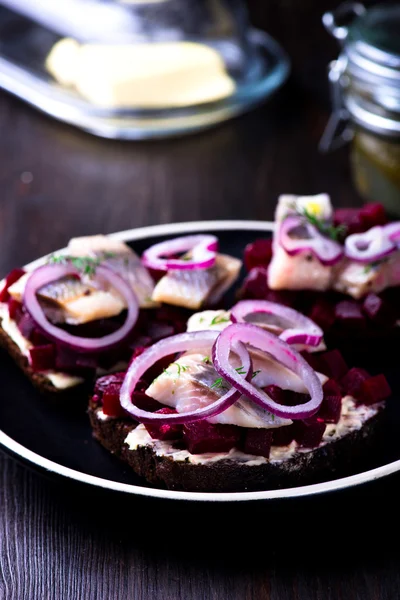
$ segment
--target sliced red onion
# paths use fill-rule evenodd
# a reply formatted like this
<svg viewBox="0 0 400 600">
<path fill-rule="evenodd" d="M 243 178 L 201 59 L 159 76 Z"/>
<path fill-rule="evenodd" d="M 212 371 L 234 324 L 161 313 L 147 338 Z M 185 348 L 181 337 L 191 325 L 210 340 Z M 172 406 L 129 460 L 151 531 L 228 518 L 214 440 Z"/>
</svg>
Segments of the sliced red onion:
<svg viewBox="0 0 400 600">
<path fill-rule="evenodd" d="M 35 269 L 29 277 L 26 284 L 23 297 L 23 304 L 39 329 L 50 339 L 62 345 L 81 353 L 95 353 L 110 349 L 125 339 L 131 332 L 137 320 L 139 311 L 138 301 L 134 292 L 128 283 L 119 275 L 108 267 L 97 265 L 95 278 L 105 280 L 123 297 L 127 307 L 127 316 L 125 322 L 117 331 L 99 338 L 88 338 L 76 336 L 63 330 L 49 322 L 37 298 L 37 292 L 46 285 L 67 276 L 80 276 L 80 271 L 72 265 L 50 264 Z"/>
<path fill-rule="evenodd" d="M 209 352 L 210 348 L 215 341 L 219 332 L 208 330 L 204 331 L 189 332 L 175 335 L 160 341 L 153 345 L 132 361 L 127 371 L 120 393 L 120 401 L 122 408 L 136 420 L 143 423 L 175 423 L 175 424 L 192 422 L 214 416 L 224 411 L 236 402 L 240 397 L 242 393 L 233 387 L 224 395 L 211 404 L 200 409 L 184 413 L 170 414 L 153 413 L 140 409 L 132 403 L 132 395 L 139 380 L 147 370 L 162 358 L 184 351 L 192 350 Z M 243 344 L 239 342 L 231 347 L 239 357 L 244 370 L 244 377 L 250 378 L 252 373 L 252 362 L 249 353 Z"/>
<path fill-rule="evenodd" d="M 180 237 L 153 245 L 144 252 L 142 256 L 142 261 L 145 266 L 152 269 L 166 271 L 172 269 L 180 270 L 203 269 L 209 268 L 213 266 L 215 262 L 218 249 L 218 238 L 212 235 L 192 235 Z M 190 260 L 171 258 L 167 258 L 177 254 L 190 252 Z"/>
<path fill-rule="evenodd" d="M 284 249 L 289 255 L 293 256 L 306 251 L 310 252 L 324 265 L 331 266 L 337 263 L 343 257 L 343 247 L 337 242 L 325 236 L 313 225 L 304 218 L 300 216 L 289 216 L 281 223 L 279 231 L 279 242 Z"/>
<path fill-rule="evenodd" d="M 390 239 L 391 236 L 394 237 L 394 230 L 391 231 L 381 226 L 376 226 L 363 233 L 357 233 L 349 235 L 345 241 L 345 255 L 351 260 L 362 263 L 369 263 L 378 261 L 387 256 L 396 250 L 395 242 Z"/>
<path fill-rule="evenodd" d="M 244 395 L 252 400 L 258 405 L 279 417 L 293 419 L 305 419 L 316 413 L 323 400 L 323 392 L 321 383 L 315 372 L 298 352 L 281 339 L 261 328 L 251 324 L 236 323 L 229 326 L 220 333 L 213 346 L 212 357 L 215 368 L 221 376 Z M 238 341 L 253 346 L 273 356 L 276 360 L 299 376 L 311 397 L 309 401 L 303 404 L 295 406 L 283 406 L 275 401 L 261 389 L 254 386 L 251 382 L 239 377 L 238 374 L 229 362 L 229 357 L 233 343 Z"/>
<path fill-rule="evenodd" d="M 231 310 L 231 318 L 232 322 L 246 323 L 251 315 L 271 315 L 278 318 L 276 326 L 282 330 L 278 337 L 289 344 L 303 344 L 309 346 L 315 347 L 319 345 L 323 338 L 323 330 L 309 318 L 295 310 L 286 306 L 273 302 L 261 300 L 244 300 L 237 303 Z M 267 319 L 265 325 L 269 324 Z M 262 320 L 258 322 L 262 325 Z"/>
<path fill-rule="evenodd" d="M 400 246 L 400 221 L 396 221 L 383 226 L 383 228 L 390 241 L 398 247 Z"/>
</svg>

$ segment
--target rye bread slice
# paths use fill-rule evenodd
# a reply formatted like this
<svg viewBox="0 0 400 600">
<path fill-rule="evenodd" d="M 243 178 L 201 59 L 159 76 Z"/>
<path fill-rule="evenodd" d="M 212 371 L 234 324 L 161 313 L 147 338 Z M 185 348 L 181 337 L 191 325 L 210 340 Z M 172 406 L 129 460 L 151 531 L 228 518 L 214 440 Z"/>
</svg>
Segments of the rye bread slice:
<svg viewBox="0 0 400 600">
<path fill-rule="evenodd" d="M 48 395 L 52 395 L 56 394 L 59 397 L 65 397 L 70 396 L 72 390 L 74 394 L 82 391 L 84 387 L 84 383 L 72 387 L 60 389 L 54 386 L 53 384 L 44 374 L 34 370 L 32 368 L 29 364 L 27 357 L 23 354 L 18 346 L 8 335 L 1 326 L 1 319 L 0 321 L 0 346 L 4 348 L 36 388 L 42 393 Z"/>
<path fill-rule="evenodd" d="M 141 477 L 153 486 L 175 490 L 206 492 L 229 492 L 252 491 L 293 487 L 344 476 L 372 465 L 375 448 L 383 428 L 384 403 L 376 414 L 365 422 L 361 429 L 351 431 L 342 437 L 306 452 L 298 452 L 288 459 L 278 463 L 272 462 L 248 465 L 228 458 L 208 463 L 194 464 L 188 461 L 178 461 L 167 455 L 158 455 L 151 445 L 139 446 L 134 450 L 130 450 L 125 440 L 129 432 L 136 428 L 136 424 L 129 419 L 111 418 L 104 420 L 97 416 L 98 405 L 90 403 L 88 413 L 94 436 L 103 446 L 115 456 L 125 462 Z"/>
</svg>

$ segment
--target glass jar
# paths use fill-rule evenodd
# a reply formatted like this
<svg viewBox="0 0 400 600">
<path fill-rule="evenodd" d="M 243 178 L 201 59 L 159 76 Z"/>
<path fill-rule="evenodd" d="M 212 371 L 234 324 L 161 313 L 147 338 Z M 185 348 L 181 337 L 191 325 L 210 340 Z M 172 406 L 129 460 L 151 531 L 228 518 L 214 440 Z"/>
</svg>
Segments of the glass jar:
<svg viewBox="0 0 400 600">
<path fill-rule="evenodd" d="M 321 150 L 326 151 L 347 142 L 351 143 L 351 164 L 354 183 L 358 191 L 366 201 L 381 201 L 392 214 L 400 214 L 400 4 L 382 3 L 367 9 L 362 4 L 345 2 L 335 12 L 324 14 L 323 21 L 326 27 L 340 42 L 342 47 L 340 57 L 329 66 L 329 76 L 332 92 L 333 113 L 320 143 Z"/>
</svg>

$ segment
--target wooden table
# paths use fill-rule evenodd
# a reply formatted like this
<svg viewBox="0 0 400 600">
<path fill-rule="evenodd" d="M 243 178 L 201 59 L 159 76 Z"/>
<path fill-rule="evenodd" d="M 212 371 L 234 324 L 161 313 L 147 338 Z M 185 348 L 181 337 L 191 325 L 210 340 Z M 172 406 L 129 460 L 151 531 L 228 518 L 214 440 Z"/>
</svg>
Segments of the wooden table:
<svg viewBox="0 0 400 600">
<path fill-rule="evenodd" d="M 399 597 L 399 477 L 394 477 L 355 491 L 294 503 L 229 506 L 186 506 L 121 498 L 46 479 L 1 455 L 0 518 L 0 599 L 169 600 L 235 599 L 308 600 L 393 600 Z M 336 205 L 354 205 L 362 203 L 351 184 L 347 149 L 322 157 L 316 148 L 330 111 L 325 68 L 338 50 L 322 28 L 320 2 L 249 2 L 254 22 L 264 27 L 285 45 L 293 61 L 292 79 L 271 103 L 209 132 L 184 139 L 147 143 L 124 143 L 100 140 L 53 121 L 4 94 L 0 95 L 0 273 L 64 245 L 71 236 L 115 231 L 150 224 L 206 219 L 271 219 L 278 193 L 330 193 Z"/>
</svg>

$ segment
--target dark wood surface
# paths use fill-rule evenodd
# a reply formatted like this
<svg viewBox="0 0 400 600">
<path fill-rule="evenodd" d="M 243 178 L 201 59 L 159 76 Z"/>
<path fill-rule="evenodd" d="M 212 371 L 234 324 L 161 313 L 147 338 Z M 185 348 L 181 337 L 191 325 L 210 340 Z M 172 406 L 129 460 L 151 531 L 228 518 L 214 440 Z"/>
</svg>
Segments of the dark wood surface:
<svg viewBox="0 0 400 600">
<path fill-rule="evenodd" d="M 397 476 L 362 489 L 317 499 L 279 505 L 197 506 L 126 499 L 60 482 L 53 482 L 1 454 L 0 459 L 0 599 L 171 600 L 235 599 L 278 600 L 393 600 L 399 597 L 399 480 Z M 188 138 L 153 143 L 123 143 L 100 140 L 50 120 L 5 94 L 0 94 L 0 273 L 5 274 L 9 269 L 63 246 L 71 236 L 115 231 L 143 225 L 202 219 L 271 219 L 278 194 L 330 192 L 335 205 L 354 205 L 362 203 L 351 183 L 347 149 L 322 157 L 316 148 L 330 111 L 325 68 L 338 49 L 321 27 L 322 2 L 277 0 L 250 0 L 253 21 L 267 29 L 286 46 L 294 65 L 290 81 L 273 101 L 243 117 L 208 132 Z"/>
</svg>

